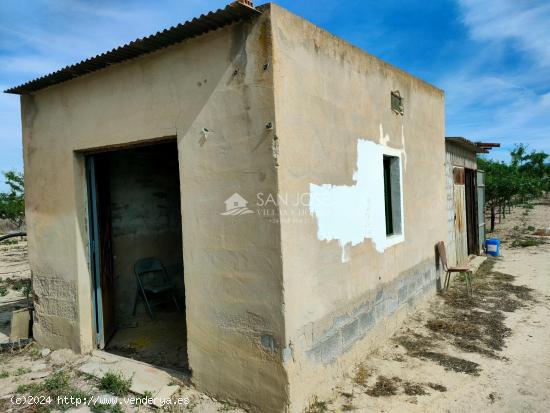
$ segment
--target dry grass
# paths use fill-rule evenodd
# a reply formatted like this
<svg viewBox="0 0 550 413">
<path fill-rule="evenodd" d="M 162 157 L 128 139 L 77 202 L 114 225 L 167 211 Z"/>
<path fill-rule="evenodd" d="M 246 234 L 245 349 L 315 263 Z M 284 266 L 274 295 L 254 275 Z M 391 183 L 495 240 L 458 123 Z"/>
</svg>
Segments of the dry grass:
<svg viewBox="0 0 550 413">
<path fill-rule="evenodd" d="M 400 379 L 392 378 L 391 379 L 384 376 L 378 376 L 377 381 L 373 386 L 366 391 L 369 396 L 376 397 L 385 396 L 389 396 L 397 394 L 398 387 L 395 383 L 401 381 Z"/>
<path fill-rule="evenodd" d="M 305 410 L 304 413 L 323 413 L 328 411 L 328 407 L 326 401 L 319 400 L 317 396 L 314 396 Z"/>
<path fill-rule="evenodd" d="M 467 295 L 458 283 L 454 283 L 443 296 L 443 305 L 432 307 L 432 318 L 427 321 L 426 327 L 432 334 L 426 335 L 410 332 L 397 337 L 396 341 L 406 349 L 409 356 L 432 360 L 450 370 L 476 375 L 480 372 L 479 364 L 473 362 L 434 351 L 442 340 L 449 342 L 463 352 L 478 353 L 489 358 L 501 358 L 497 353 L 505 347 L 505 340 L 512 332 L 505 324 L 505 313 L 515 311 L 535 301 L 532 289 L 525 286 L 513 285 L 514 276 L 493 270 L 495 259 L 487 259 L 474 276 L 474 292 L 472 296 Z"/>
<path fill-rule="evenodd" d="M 355 375 L 353 379 L 354 383 L 355 383 L 366 388 L 368 380 L 371 375 L 371 371 L 368 369 L 364 363 L 360 363 L 357 367 L 357 369 Z"/>
<path fill-rule="evenodd" d="M 427 383 L 427 387 L 428 386 L 433 389 L 440 392 L 446 392 L 447 390 L 446 386 L 440 385 L 442 384 L 432 383 Z"/>
<path fill-rule="evenodd" d="M 428 394 L 422 385 L 418 383 L 409 382 L 405 382 L 403 388 L 404 386 L 404 393 L 408 395 L 424 395 Z"/>
</svg>

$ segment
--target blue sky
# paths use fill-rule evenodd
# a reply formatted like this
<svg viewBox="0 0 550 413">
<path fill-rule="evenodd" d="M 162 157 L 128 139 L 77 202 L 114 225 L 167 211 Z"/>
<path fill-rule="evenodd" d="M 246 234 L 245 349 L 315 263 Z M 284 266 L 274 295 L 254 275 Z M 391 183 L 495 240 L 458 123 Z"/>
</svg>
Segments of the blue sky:
<svg viewBox="0 0 550 413">
<path fill-rule="evenodd" d="M 505 160 L 514 143 L 525 142 L 530 148 L 550 152 L 550 19 L 550 2 L 543 0 L 421 0 L 352 0 L 348 1 L 320 0 L 293 1 L 279 0 L 279 4 L 371 53 L 445 90 L 446 96 L 446 136 L 464 136 L 477 140 L 502 142 L 503 148 L 492 153 L 493 158 Z M 0 7 L 0 90 L 5 89 L 110 49 L 132 40 L 187 20 L 202 13 L 225 6 L 228 1 L 206 0 L 134 0 L 2 0 Z M 11 169 L 22 170 L 21 132 L 18 96 L 0 94 L 0 171 Z M 0 190 L 6 188 L 0 181 Z"/>
</svg>

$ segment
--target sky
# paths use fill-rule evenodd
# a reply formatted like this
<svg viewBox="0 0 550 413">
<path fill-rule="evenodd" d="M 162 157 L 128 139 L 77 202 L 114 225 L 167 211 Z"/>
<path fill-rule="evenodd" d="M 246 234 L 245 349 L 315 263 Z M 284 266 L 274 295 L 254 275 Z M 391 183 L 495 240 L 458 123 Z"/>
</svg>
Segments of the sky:
<svg viewBox="0 0 550 413">
<path fill-rule="evenodd" d="M 490 153 L 492 158 L 507 161 L 515 143 L 526 143 L 530 149 L 550 152 L 550 23 L 550 0 L 341 0 L 279 0 L 278 4 L 384 60 L 443 89 L 446 95 L 446 136 L 464 136 L 475 141 L 500 142 L 503 147 Z M 207 0 L 0 0 L 0 91 L 4 90 L 131 41 L 187 20 L 209 11 L 224 7 L 229 1 Z M 23 169 L 19 101 L 19 96 L 0 93 L 0 171 Z M 0 179 L 0 191 L 6 188 Z"/>
</svg>

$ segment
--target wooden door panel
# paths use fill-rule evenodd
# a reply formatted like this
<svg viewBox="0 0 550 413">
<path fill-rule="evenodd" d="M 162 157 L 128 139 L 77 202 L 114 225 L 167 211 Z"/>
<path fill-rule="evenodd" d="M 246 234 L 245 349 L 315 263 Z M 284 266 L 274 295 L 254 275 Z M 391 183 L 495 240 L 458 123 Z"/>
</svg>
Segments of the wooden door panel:
<svg viewBox="0 0 550 413">
<path fill-rule="evenodd" d="M 455 243 L 456 258 L 457 264 L 463 263 L 466 259 L 468 255 L 467 250 L 466 220 L 465 201 L 464 168 L 460 167 L 453 167 L 453 178 L 454 182 L 453 189 L 454 215 Z"/>
<path fill-rule="evenodd" d="M 476 172 L 471 169 L 465 169 L 465 200 L 466 222 L 467 246 L 467 254 L 479 254 L 478 231 L 479 231 L 477 221 L 477 204 L 476 181 Z"/>
</svg>

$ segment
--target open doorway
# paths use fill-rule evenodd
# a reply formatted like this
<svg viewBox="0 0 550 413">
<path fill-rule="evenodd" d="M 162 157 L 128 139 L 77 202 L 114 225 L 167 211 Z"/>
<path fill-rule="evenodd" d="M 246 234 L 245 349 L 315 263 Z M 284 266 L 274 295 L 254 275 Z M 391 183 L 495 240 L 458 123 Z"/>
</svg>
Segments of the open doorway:
<svg viewBox="0 0 550 413">
<path fill-rule="evenodd" d="M 185 313 L 185 290 L 183 274 L 183 257 L 178 156 L 176 140 L 172 141 L 87 155 L 87 178 L 88 184 L 91 266 L 93 278 L 94 319 L 98 346 L 110 352 L 172 369 L 188 370 Z"/>
<path fill-rule="evenodd" d="M 465 199 L 466 221 L 467 243 L 467 251 L 469 255 L 474 254 L 476 255 L 480 254 L 479 245 L 479 236 L 478 213 L 477 209 L 478 205 L 477 198 L 476 171 L 465 167 Z"/>
</svg>

